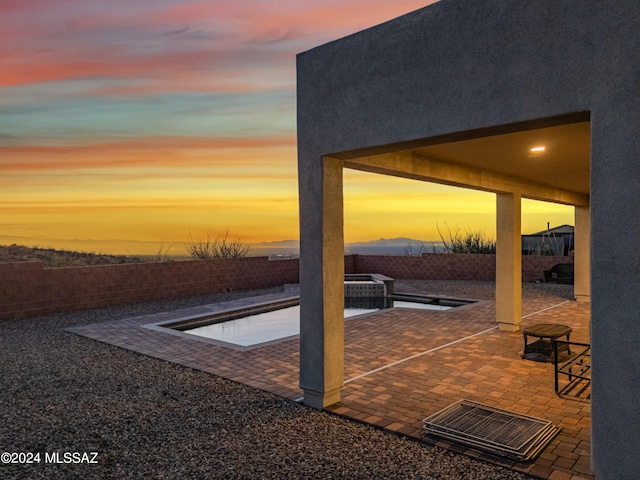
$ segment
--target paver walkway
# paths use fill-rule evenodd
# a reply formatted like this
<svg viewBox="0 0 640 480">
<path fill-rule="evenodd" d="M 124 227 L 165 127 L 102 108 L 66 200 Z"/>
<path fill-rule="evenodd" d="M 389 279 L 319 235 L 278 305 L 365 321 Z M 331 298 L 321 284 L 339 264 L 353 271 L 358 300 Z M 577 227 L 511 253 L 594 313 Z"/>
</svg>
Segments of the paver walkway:
<svg viewBox="0 0 640 480">
<path fill-rule="evenodd" d="M 447 311 L 391 309 L 350 319 L 345 322 L 345 382 L 340 403 L 329 407 L 328 411 L 503 465 L 549 480 L 593 479 L 590 469 L 590 402 L 584 398 L 561 398 L 554 393 L 553 364 L 522 360 L 523 334 L 499 332 L 495 323 L 495 301 L 485 301 Z M 296 338 L 244 351 L 232 349 L 177 332 L 169 333 L 151 325 L 165 321 L 229 309 L 292 296 L 290 292 L 245 299 L 170 312 L 78 327 L 68 330 L 83 336 L 224 377 L 292 399 L 302 398 L 302 392 L 298 386 L 299 344 Z M 551 421 L 562 429 L 559 434 L 534 462 L 518 464 L 446 442 L 423 438 L 422 422 L 424 418 L 463 398 Z M 523 326 L 539 323 L 558 323 L 572 326 L 572 341 L 589 342 L 589 305 L 555 298 L 554 302 L 537 299 L 523 300 Z"/>
</svg>

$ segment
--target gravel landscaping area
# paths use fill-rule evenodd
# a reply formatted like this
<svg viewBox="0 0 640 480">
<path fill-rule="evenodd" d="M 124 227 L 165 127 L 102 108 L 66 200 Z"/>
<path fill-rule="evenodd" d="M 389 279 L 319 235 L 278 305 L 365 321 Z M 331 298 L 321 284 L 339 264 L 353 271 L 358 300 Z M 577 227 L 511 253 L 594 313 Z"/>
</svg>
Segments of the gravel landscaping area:
<svg viewBox="0 0 640 480">
<path fill-rule="evenodd" d="M 468 298 L 483 300 L 488 300 L 495 299 L 495 282 L 461 280 L 453 281 L 425 280 L 398 280 L 396 284 L 403 285 L 428 293 L 445 294 L 455 297 Z M 573 289 L 573 285 L 550 283 L 535 283 L 530 282 L 522 284 L 522 292 L 523 298 L 532 299 L 551 299 L 562 298 L 570 300 L 574 300 Z"/>
<path fill-rule="evenodd" d="M 288 401 L 283 398 L 211 375 L 107 345 L 65 332 L 65 328 L 274 292 L 282 289 L 269 289 L 257 291 L 224 293 L 195 298 L 45 316 L 26 320 L 0 322 L 0 364 L 3 368 L 0 383 L 0 452 L 40 453 L 39 464 L 4 463 L 0 467 L 0 479 L 72 478 L 138 478 L 161 479 L 233 478 L 254 479 L 270 478 L 437 479 L 526 479 L 531 477 L 390 434 Z M 441 293 L 478 298 L 492 298 L 493 282 L 420 282 L 403 282 L 430 293 Z M 64 452 L 97 453 L 97 458 L 66 456 Z M 545 295 L 548 289 L 535 285 L 526 295 Z M 570 295 L 565 287 L 560 293 Z"/>
</svg>

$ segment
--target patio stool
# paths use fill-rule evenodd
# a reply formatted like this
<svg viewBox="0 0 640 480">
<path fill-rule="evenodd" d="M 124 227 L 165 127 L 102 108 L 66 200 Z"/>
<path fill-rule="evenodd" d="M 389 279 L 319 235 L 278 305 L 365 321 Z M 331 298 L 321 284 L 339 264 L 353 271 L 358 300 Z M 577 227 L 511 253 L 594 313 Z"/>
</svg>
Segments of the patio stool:
<svg viewBox="0 0 640 480">
<path fill-rule="evenodd" d="M 536 356 L 543 355 L 547 358 L 543 361 L 553 361 L 553 344 L 556 339 L 565 336 L 568 342 L 572 331 L 571 327 L 557 324 L 536 324 L 522 329 L 524 340 L 524 351 L 522 356 L 523 360 L 527 355 L 532 354 Z M 570 354 L 569 344 L 562 343 L 558 345 L 558 353 L 565 351 Z M 528 335 L 539 339 L 531 343 L 527 343 Z"/>
</svg>

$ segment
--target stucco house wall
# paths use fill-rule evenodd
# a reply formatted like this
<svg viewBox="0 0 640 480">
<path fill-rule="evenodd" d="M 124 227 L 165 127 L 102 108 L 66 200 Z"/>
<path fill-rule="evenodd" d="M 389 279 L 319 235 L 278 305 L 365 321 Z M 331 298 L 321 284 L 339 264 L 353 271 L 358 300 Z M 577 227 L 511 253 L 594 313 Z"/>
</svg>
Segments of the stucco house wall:
<svg viewBox="0 0 640 480">
<path fill-rule="evenodd" d="M 389 22 L 298 55 L 298 129 L 301 241 L 301 281 L 303 308 L 307 308 L 309 327 L 323 321 L 323 295 L 329 294 L 322 281 L 331 274 L 327 268 L 327 219 L 333 207 L 323 195 L 335 180 L 323 156 L 347 159 L 352 151 L 373 153 L 397 150 L 418 141 L 452 139 L 461 133 L 486 132 L 513 124 L 563 122 L 589 119 L 591 127 L 590 204 L 591 254 L 591 329 L 593 360 L 592 403 L 592 429 L 593 469 L 598 478 L 633 478 L 640 470 L 640 431 L 637 404 L 640 393 L 640 362 L 636 351 L 640 340 L 640 222 L 637 215 L 640 210 L 640 51 L 640 8 L 635 0 L 586 2 L 582 0 L 444 0 Z"/>
</svg>

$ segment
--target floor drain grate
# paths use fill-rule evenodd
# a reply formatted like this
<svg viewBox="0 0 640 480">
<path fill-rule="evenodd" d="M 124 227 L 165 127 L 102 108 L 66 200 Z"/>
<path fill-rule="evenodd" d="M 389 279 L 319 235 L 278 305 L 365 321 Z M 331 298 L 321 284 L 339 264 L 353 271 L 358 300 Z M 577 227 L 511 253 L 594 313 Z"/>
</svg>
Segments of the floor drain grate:
<svg viewBox="0 0 640 480">
<path fill-rule="evenodd" d="M 497 455 L 507 457 L 519 461 L 528 461 L 534 459 L 550 442 L 557 434 L 560 429 L 548 421 L 496 408 L 466 400 L 461 400 L 424 420 L 425 433 L 440 437 Z"/>
</svg>

